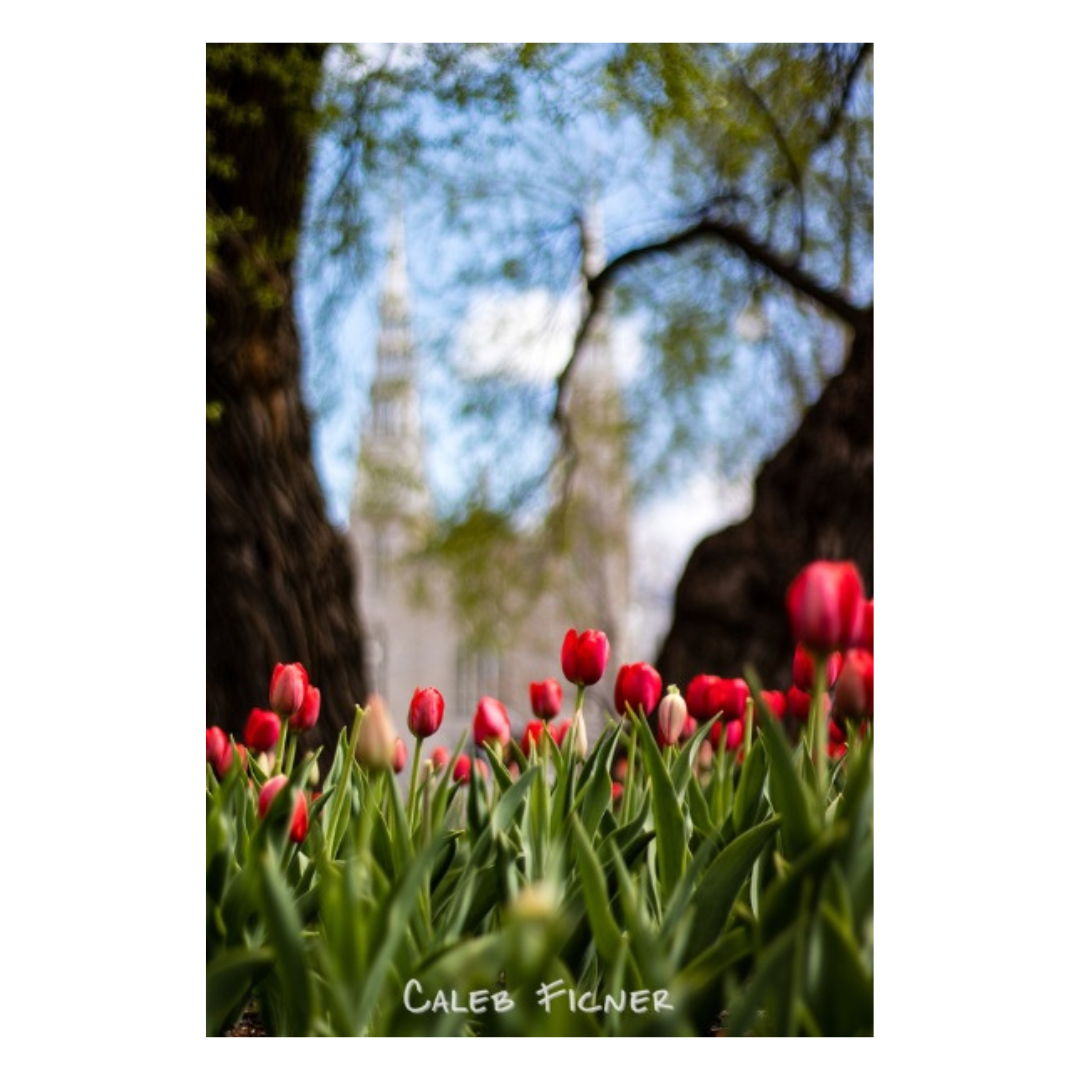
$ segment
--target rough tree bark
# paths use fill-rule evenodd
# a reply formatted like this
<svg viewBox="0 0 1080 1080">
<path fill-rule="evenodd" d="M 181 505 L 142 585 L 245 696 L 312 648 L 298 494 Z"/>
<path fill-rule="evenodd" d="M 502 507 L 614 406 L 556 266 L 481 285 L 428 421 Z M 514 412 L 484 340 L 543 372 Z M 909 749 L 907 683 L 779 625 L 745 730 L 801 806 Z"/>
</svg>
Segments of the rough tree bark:
<svg viewBox="0 0 1080 1080">
<path fill-rule="evenodd" d="M 239 736 L 251 707 L 267 705 L 269 676 L 275 661 L 301 661 L 322 693 L 322 719 L 310 738 L 311 745 L 326 741 L 351 720 L 353 704 L 365 698 L 359 617 L 353 607 L 353 570 L 345 542 L 328 523 L 322 492 L 312 463 L 310 424 L 300 393 L 300 348 L 293 306 L 293 256 L 301 222 L 322 46 L 253 46 L 236 61 L 208 46 L 208 89 L 227 99 L 228 106 L 207 110 L 208 140 L 216 155 L 233 163 L 226 177 L 208 168 L 207 208 L 221 226 L 213 265 L 207 272 L 207 402 L 220 404 L 220 416 L 207 422 L 207 721 Z"/>
<path fill-rule="evenodd" d="M 852 560 L 859 566 L 869 596 L 873 591 L 873 344 L 872 311 L 859 318 L 845 367 L 830 382 L 786 445 L 762 467 L 756 481 L 754 506 L 749 518 L 704 539 L 692 553 L 677 589 L 672 626 L 656 664 L 666 680 L 684 685 L 697 673 L 710 672 L 729 677 L 739 675 L 751 663 L 768 686 L 789 687 L 793 648 L 783 603 L 787 587 L 803 565 L 816 558 Z"/>
</svg>

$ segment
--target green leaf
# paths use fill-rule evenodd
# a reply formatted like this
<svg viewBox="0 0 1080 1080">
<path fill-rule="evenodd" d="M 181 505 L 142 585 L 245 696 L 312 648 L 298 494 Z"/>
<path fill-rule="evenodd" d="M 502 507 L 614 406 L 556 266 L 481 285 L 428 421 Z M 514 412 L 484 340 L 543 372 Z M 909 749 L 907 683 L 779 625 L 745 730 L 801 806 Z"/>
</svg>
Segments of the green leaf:
<svg viewBox="0 0 1080 1080">
<path fill-rule="evenodd" d="M 421 886 L 430 870 L 438 849 L 436 845 L 432 844 L 423 848 L 406 870 L 404 875 L 395 882 L 388 895 L 382 901 L 372 937 L 375 947 L 365 978 L 363 991 L 355 1013 L 356 1035 L 366 1032 L 374 1010 L 384 992 L 387 973 L 408 926 L 418 899 Z"/>
<path fill-rule="evenodd" d="M 659 869 L 661 895 L 665 901 L 670 897 L 682 875 L 687 855 L 688 832 L 678 797 L 657 745 L 648 727 L 639 717 L 634 717 L 643 759 L 651 783 L 653 815 L 657 836 L 657 858 Z"/>
<path fill-rule="evenodd" d="M 587 915 L 598 953 L 610 965 L 616 964 L 622 945 L 622 938 L 619 928 L 612 915 L 610 901 L 604 879 L 604 874 L 588 837 L 576 816 L 571 818 L 578 873 L 582 883 Z"/>
<path fill-rule="evenodd" d="M 587 837 L 592 840 L 605 811 L 611 806 L 612 788 L 610 770 L 619 732 L 616 728 L 605 732 L 595 749 L 593 758 L 594 764 L 593 773 L 586 784 L 581 800 L 580 823 Z"/>
<path fill-rule="evenodd" d="M 693 912 L 687 955 L 694 956 L 703 952 L 715 942 L 723 930 L 735 901 L 748 879 L 754 862 L 781 826 L 781 820 L 773 818 L 749 830 L 736 838 L 724 848 L 704 873 L 691 901 Z"/>
<path fill-rule="evenodd" d="M 741 771 L 739 782 L 735 795 L 733 810 L 733 823 L 736 834 L 744 832 L 756 819 L 764 794 L 764 788 L 768 765 L 764 746 L 761 739 L 755 739 L 752 744 Z"/>
<path fill-rule="evenodd" d="M 708 735 L 711 724 L 701 724 L 687 742 L 681 747 L 671 770 L 672 781 L 676 791 L 680 797 L 685 793 L 693 771 L 693 765 L 696 760 L 701 744 Z"/>
<path fill-rule="evenodd" d="M 820 831 L 820 824 L 815 822 L 807 787 L 797 773 L 790 748 L 782 732 L 776 724 L 765 719 L 760 728 L 769 760 L 768 796 L 784 822 L 781 833 L 787 855 L 794 858 L 811 846 Z"/>
<path fill-rule="evenodd" d="M 284 1000 L 284 1015 L 286 1030 L 281 1034 L 306 1035 L 309 1029 L 311 1014 L 311 992 L 309 972 L 302 935 L 302 927 L 296 911 L 293 898 L 289 893 L 271 851 L 264 851 L 258 865 L 262 892 L 262 908 L 270 942 L 274 952 Z"/>
</svg>

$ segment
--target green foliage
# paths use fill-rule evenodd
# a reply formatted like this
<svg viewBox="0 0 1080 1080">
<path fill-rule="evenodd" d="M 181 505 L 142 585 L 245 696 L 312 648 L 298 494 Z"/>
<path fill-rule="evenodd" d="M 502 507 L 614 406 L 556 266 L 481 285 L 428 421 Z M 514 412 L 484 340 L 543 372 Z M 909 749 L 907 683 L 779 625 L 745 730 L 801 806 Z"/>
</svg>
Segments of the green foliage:
<svg viewBox="0 0 1080 1080">
<path fill-rule="evenodd" d="M 272 1034 L 377 1035 L 519 1035 L 873 1034 L 872 735 L 854 742 L 823 800 L 814 777 L 803 779 L 795 750 L 768 724 L 754 740 L 744 764 L 722 751 L 709 767 L 690 767 L 701 741 L 679 754 L 662 754 L 642 721 L 637 722 L 643 765 L 625 780 L 623 823 L 612 813 L 609 765 L 628 732 L 612 722 L 583 762 L 551 744 L 535 750 L 516 780 L 493 753 L 493 779 L 486 785 L 476 770 L 468 787 L 425 769 L 418 812 L 411 822 L 393 777 L 351 766 L 344 733 L 327 776 L 326 792 L 311 808 L 311 827 L 300 846 L 287 839 L 289 799 L 278 796 L 264 822 L 255 813 L 256 792 L 236 769 L 219 784 L 207 769 L 207 1034 L 221 1033 L 252 998 Z M 543 1006 L 537 991 L 560 980 L 579 1004 L 621 999 L 650 1003 L 646 1011 L 571 1009 L 567 992 Z M 485 1011 L 444 1011 L 435 995 L 441 990 L 463 1007 L 472 992 Z M 495 1012 L 490 996 L 503 991 L 515 1007 Z M 289 785 L 301 787 L 308 763 L 299 763 Z"/>
</svg>

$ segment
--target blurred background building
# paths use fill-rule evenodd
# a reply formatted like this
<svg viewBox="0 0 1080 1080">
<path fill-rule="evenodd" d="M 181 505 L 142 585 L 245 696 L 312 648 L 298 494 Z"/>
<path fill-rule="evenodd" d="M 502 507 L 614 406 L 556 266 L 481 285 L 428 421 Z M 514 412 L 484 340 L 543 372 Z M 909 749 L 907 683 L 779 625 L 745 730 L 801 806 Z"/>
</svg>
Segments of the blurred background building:
<svg viewBox="0 0 1080 1080">
<path fill-rule="evenodd" d="M 552 499 L 562 500 L 562 512 L 549 532 L 521 531 L 497 549 L 515 588 L 524 586 L 533 596 L 526 618 L 501 621 L 497 640 L 476 638 L 457 606 L 451 569 L 425 551 L 433 523 L 434 502 L 424 471 L 424 433 L 421 422 L 418 357 L 412 327 L 404 218 L 399 210 L 393 222 L 390 249 L 380 297 L 375 371 L 364 421 L 349 532 L 357 553 L 359 608 L 363 614 L 368 685 L 383 697 L 401 730 L 414 688 L 434 685 L 444 694 L 448 713 L 437 741 L 452 747 L 471 722 L 479 697 L 492 694 L 507 706 L 517 736 L 529 718 L 528 683 L 555 676 L 564 684 L 564 716 L 570 716 L 575 692 L 560 675 L 560 648 L 568 627 L 604 629 L 613 651 L 604 680 L 588 692 L 586 714 L 593 737 L 611 708 L 615 672 L 631 648 L 631 501 L 624 412 L 612 351 L 610 310 L 600 308 L 572 371 L 567 409 L 576 452 L 572 473 L 553 477 Z M 599 214 L 593 209 L 582 223 L 583 270 L 594 274 L 605 264 Z"/>
</svg>

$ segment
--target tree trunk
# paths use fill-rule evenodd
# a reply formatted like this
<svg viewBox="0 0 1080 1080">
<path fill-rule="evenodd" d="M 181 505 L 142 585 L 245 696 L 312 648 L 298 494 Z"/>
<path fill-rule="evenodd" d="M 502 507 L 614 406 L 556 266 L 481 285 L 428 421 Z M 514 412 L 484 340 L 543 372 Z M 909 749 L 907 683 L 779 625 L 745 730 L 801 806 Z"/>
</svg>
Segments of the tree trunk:
<svg viewBox="0 0 1080 1080">
<path fill-rule="evenodd" d="M 692 553 L 676 592 L 673 623 L 656 665 L 665 679 L 684 686 L 695 674 L 706 672 L 728 677 L 741 675 L 747 663 L 754 666 L 767 687 L 789 687 L 793 649 L 784 603 L 787 587 L 804 564 L 815 559 L 853 560 L 861 571 L 868 596 L 873 594 L 873 340 L 872 319 L 856 332 L 845 367 L 827 386 L 787 444 L 762 468 L 756 481 L 754 507 L 748 519 L 704 539 Z"/>
<path fill-rule="evenodd" d="M 354 607 L 353 569 L 344 539 L 330 525 L 312 460 L 310 422 L 300 394 L 300 349 L 293 306 L 293 259 L 301 222 L 322 46 L 207 46 L 208 150 L 207 209 L 219 232 L 207 276 L 207 720 L 240 737 L 249 709 L 268 706 L 268 681 L 275 662 L 302 662 L 322 694 L 322 716 L 308 743 L 327 742 L 351 720 L 354 704 L 365 698 L 360 623 Z"/>
</svg>

